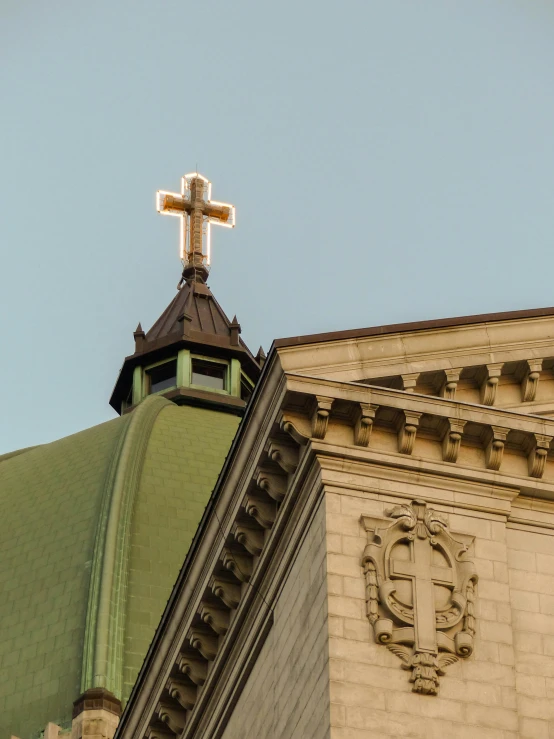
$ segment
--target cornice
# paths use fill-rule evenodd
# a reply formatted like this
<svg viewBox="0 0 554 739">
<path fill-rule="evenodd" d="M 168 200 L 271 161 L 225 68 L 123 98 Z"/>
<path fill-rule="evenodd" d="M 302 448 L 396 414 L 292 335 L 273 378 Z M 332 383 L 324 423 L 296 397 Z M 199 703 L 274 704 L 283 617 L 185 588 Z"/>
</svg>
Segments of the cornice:
<svg viewBox="0 0 554 739">
<path fill-rule="evenodd" d="M 406 409 L 443 417 L 454 417 L 476 422 L 486 423 L 495 421 L 508 423 L 517 429 L 546 433 L 554 431 L 554 419 L 504 408 L 494 408 L 484 405 L 449 399 L 388 388 L 298 374 L 287 372 L 287 391 L 315 398 L 318 395 L 325 395 L 339 400 L 370 403 L 375 406 L 381 405 L 398 409 Z"/>
<path fill-rule="evenodd" d="M 466 322 L 462 320 L 450 322 L 432 322 L 428 325 L 403 324 L 373 330 L 322 335 L 320 341 L 315 337 L 305 337 L 307 341 L 298 343 L 281 340 L 275 342 L 274 347 L 280 355 L 285 370 L 329 377 L 337 374 L 348 375 L 349 380 L 361 380 L 383 374 L 389 375 L 418 372 L 430 369 L 448 369 L 463 366 L 496 362 L 523 360 L 532 357 L 544 357 L 547 350 L 554 355 L 554 314 L 545 314 L 507 318 L 501 316 L 497 320 Z M 425 367 L 428 362 L 433 367 Z"/>
<path fill-rule="evenodd" d="M 287 395 L 284 405 L 284 419 L 296 429 L 297 434 L 309 439 L 314 433 L 313 407 L 325 396 L 330 408 L 325 434 L 316 440 L 326 444 L 326 453 L 349 458 L 364 457 L 368 461 L 382 465 L 428 472 L 509 487 L 524 494 L 554 499 L 554 467 L 546 473 L 551 441 L 554 437 L 554 419 L 404 391 L 308 377 L 287 373 Z M 384 430 L 397 435 L 397 450 L 392 451 L 375 440 L 375 431 L 360 440 L 358 427 L 360 414 L 366 412 L 371 407 L 371 428 Z M 460 451 L 466 446 L 480 450 L 481 464 L 458 463 Z M 522 460 L 516 471 L 506 467 L 506 448 L 511 463 Z M 428 446 L 424 449 L 416 440 L 421 436 Z M 523 464 L 528 474 L 522 475 L 517 471 Z"/>
<path fill-rule="evenodd" d="M 522 321 L 535 318 L 547 318 L 554 315 L 554 306 L 544 308 L 528 309 L 482 314 L 477 314 L 439 319 L 434 319 L 376 326 L 366 328 L 352 329 L 277 339 L 274 343 L 275 348 L 284 348 L 317 343 L 332 342 L 350 339 L 362 339 L 376 336 L 381 337 L 392 334 L 422 331 L 430 331 L 436 329 L 452 329 L 456 327 L 469 326 L 497 323 L 508 321 Z"/>
</svg>

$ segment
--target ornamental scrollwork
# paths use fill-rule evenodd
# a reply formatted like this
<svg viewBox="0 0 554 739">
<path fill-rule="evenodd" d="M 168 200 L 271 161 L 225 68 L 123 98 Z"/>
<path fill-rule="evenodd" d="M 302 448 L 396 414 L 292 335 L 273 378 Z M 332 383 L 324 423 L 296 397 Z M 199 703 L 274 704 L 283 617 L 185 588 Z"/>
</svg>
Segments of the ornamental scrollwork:
<svg viewBox="0 0 554 739">
<path fill-rule="evenodd" d="M 469 558 L 468 550 L 473 538 L 466 535 L 451 535 L 445 515 L 428 507 L 424 501 L 416 500 L 410 505 L 398 505 L 385 512 L 390 520 L 362 517 L 369 537 L 362 561 L 366 585 L 367 614 L 377 642 L 386 646 L 403 661 L 402 667 L 410 672 L 414 692 L 436 695 L 439 688 L 439 678 L 449 664 L 472 654 L 475 631 L 474 599 L 477 577 L 473 563 Z"/>
</svg>

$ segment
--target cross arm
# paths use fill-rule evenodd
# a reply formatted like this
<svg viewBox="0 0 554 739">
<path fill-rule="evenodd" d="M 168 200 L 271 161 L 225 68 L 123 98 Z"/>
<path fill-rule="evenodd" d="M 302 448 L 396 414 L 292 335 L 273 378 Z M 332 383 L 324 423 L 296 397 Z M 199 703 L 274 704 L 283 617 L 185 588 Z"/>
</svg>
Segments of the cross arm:
<svg viewBox="0 0 554 739">
<path fill-rule="evenodd" d="M 212 222 L 216 222 L 219 224 L 233 226 L 234 224 L 234 207 L 225 203 L 220 203 L 216 201 L 208 201 L 204 208 L 204 213 Z"/>
<path fill-rule="evenodd" d="M 399 560 L 391 560 L 391 575 L 398 577 L 411 577 L 415 578 L 430 579 L 437 584 L 453 585 L 454 581 L 453 573 L 451 568 L 437 565 L 431 565 L 428 569 L 415 562 Z"/>
<path fill-rule="evenodd" d="M 158 212 L 162 213 L 171 214 L 182 215 L 190 210 L 190 202 L 180 194 L 162 191 L 158 191 L 156 204 Z"/>
</svg>

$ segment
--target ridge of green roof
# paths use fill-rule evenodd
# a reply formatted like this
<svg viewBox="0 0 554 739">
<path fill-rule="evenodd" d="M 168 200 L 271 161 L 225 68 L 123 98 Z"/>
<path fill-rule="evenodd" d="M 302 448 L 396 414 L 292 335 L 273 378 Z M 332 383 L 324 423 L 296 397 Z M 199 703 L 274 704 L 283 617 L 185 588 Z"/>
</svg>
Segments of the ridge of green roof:
<svg viewBox="0 0 554 739">
<path fill-rule="evenodd" d="M 129 553 L 130 522 L 134 500 L 140 480 L 145 455 L 151 431 L 159 413 L 167 406 L 172 406 L 171 402 L 160 396 L 152 395 L 145 399 L 132 413 L 125 417 L 128 422 L 114 452 L 106 480 L 101 512 L 96 531 L 85 631 L 81 692 L 93 687 L 104 687 L 116 695 L 121 695 L 123 674 L 123 637 L 126 608 L 126 569 Z"/>
</svg>

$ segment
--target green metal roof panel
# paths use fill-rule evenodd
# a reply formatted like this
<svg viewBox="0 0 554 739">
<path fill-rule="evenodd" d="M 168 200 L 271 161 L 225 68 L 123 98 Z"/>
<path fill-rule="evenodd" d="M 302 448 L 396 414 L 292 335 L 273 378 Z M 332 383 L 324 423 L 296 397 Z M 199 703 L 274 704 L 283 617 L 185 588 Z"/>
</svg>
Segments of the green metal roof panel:
<svg viewBox="0 0 554 739">
<path fill-rule="evenodd" d="M 160 396 L 150 396 L 128 415 L 58 441 L 0 458 L 0 675 L 0 737 L 15 734 L 25 739 L 36 736 L 49 720 L 69 727 L 72 703 L 87 686 L 104 685 L 125 700 L 129 694 L 240 421 L 232 414 L 188 406 L 176 406 Z"/>
<path fill-rule="evenodd" d="M 239 424 L 239 418 L 230 414 L 188 406 L 178 406 L 170 404 L 159 414 L 150 437 L 132 521 L 124 654 L 123 699 L 127 699 L 133 686 L 160 618 Z"/>
<path fill-rule="evenodd" d="M 128 418 L 117 419 L 49 444 L 4 457 L 0 464 L 0 593 L 0 736 L 8 736 L 13 733 L 23 737 L 32 736 L 49 721 L 68 724 L 71 719 L 71 705 L 79 692 L 83 641 L 95 531 L 111 457 L 120 435 L 128 423 Z"/>
</svg>

